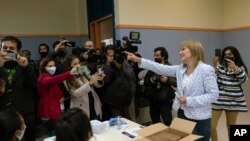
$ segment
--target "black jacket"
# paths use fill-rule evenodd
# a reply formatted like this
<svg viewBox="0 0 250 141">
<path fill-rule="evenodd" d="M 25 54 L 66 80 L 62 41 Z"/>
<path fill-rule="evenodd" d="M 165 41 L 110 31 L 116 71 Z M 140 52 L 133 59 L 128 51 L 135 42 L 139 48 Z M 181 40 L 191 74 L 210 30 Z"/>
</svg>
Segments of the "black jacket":
<svg viewBox="0 0 250 141">
<path fill-rule="evenodd" d="M 25 66 L 27 67 L 22 67 L 17 64 L 16 65 L 13 69 L 15 72 L 10 83 L 8 80 L 9 74 L 6 67 L 4 67 L 4 66 L 0 68 L 0 78 L 4 79 L 6 81 L 6 85 L 5 89 L 6 89 L 5 93 L 1 96 L 0 97 L 0 110 L 3 110 L 7 108 L 13 108 L 20 112 L 23 116 L 31 114 L 35 114 L 35 103 L 34 98 L 36 93 L 35 93 L 37 82 L 37 80 L 34 69 L 31 65 Z"/>
<path fill-rule="evenodd" d="M 162 103 L 173 100 L 175 97 L 174 91 L 172 87 L 171 86 L 177 87 L 176 86 L 176 79 L 172 77 L 168 77 L 168 78 L 167 82 L 164 83 L 160 81 L 160 78 L 161 76 L 151 71 L 148 71 L 145 77 L 144 82 L 144 88 L 145 86 L 144 92 L 144 96 L 151 101 Z M 150 79 L 154 78 L 155 83 L 153 83 Z M 168 65 L 170 64 L 166 62 L 165 64 L 169 64 Z"/>
</svg>

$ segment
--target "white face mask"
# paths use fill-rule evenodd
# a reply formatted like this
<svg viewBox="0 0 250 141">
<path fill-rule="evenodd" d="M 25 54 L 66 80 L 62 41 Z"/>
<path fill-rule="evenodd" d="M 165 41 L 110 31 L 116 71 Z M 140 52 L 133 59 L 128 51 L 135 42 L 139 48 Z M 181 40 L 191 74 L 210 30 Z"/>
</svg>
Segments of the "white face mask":
<svg viewBox="0 0 250 141">
<path fill-rule="evenodd" d="M 54 66 L 52 67 L 45 67 L 46 70 L 49 74 L 54 75 L 56 71 L 56 67 Z"/>
<path fill-rule="evenodd" d="M 17 131 L 21 132 L 17 135 L 16 133 L 16 138 L 20 141 L 21 141 L 24 135 L 26 129 L 26 125 L 24 125 L 24 128 Z"/>
</svg>

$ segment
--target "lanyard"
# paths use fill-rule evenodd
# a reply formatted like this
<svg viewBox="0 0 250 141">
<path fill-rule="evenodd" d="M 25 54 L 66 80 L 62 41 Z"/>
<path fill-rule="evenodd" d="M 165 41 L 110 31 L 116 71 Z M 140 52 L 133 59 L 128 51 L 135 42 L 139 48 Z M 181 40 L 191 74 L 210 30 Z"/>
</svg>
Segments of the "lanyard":
<svg viewBox="0 0 250 141">
<path fill-rule="evenodd" d="M 8 78 L 8 83 L 11 84 L 13 79 L 13 77 L 16 72 L 16 68 L 12 68 L 14 69 L 5 69 L 5 73 L 8 75 L 7 80 Z"/>
</svg>

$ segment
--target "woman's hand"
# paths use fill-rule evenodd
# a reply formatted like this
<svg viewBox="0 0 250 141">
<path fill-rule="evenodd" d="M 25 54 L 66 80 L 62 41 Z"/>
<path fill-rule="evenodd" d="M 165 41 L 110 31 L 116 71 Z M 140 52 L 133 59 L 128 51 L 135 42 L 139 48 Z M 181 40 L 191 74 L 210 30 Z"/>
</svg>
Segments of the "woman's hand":
<svg viewBox="0 0 250 141">
<path fill-rule="evenodd" d="M 236 71 L 237 71 L 239 67 L 235 64 L 235 62 L 229 59 L 227 59 L 227 64 L 229 69 Z"/>
<path fill-rule="evenodd" d="M 139 65 L 141 62 L 141 58 L 138 57 L 132 53 L 125 51 L 124 52 L 127 56 L 127 60 L 132 60 L 130 61 L 137 62 Z"/>
<path fill-rule="evenodd" d="M 97 81 L 104 80 L 102 79 L 106 76 L 105 75 L 104 73 L 98 74 L 100 73 L 94 73 L 96 74 L 92 75 L 90 81 L 89 79 L 89 83 L 91 86 Z"/>
<path fill-rule="evenodd" d="M 184 96 L 179 96 L 178 99 L 181 105 L 182 104 L 186 104 L 186 97 Z"/>
<path fill-rule="evenodd" d="M 214 57 L 213 58 L 213 63 L 214 67 L 217 67 L 219 64 L 220 58 L 216 56 Z"/>
<path fill-rule="evenodd" d="M 78 75 L 78 69 L 75 67 L 71 69 L 70 72 L 71 75 Z"/>
</svg>

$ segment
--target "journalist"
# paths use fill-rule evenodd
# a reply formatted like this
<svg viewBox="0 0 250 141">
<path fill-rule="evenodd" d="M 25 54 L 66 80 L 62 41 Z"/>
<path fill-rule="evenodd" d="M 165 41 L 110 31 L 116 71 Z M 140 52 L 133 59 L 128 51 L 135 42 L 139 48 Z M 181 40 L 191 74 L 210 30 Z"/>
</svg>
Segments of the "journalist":
<svg viewBox="0 0 250 141">
<path fill-rule="evenodd" d="M 172 108 L 173 100 L 175 96 L 173 88 L 171 86 L 177 87 L 176 86 L 176 80 L 175 78 L 164 75 L 159 75 L 151 71 L 147 71 L 147 73 L 144 80 L 144 95 L 150 102 L 150 115 L 153 123 L 156 123 L 161 122 L 161 118 L 163 119 L 164 123 L 165 124 L 169 126 L 171 124 L 172 120 Z M 156 62 L 160 64 L 171 65 L 168 61 L 168 54 L 167 50 L 163 47 L 158 47 L 154 49 L 154 56 L 155 62 Z"/>
</svg>

